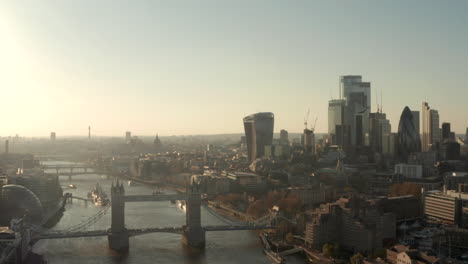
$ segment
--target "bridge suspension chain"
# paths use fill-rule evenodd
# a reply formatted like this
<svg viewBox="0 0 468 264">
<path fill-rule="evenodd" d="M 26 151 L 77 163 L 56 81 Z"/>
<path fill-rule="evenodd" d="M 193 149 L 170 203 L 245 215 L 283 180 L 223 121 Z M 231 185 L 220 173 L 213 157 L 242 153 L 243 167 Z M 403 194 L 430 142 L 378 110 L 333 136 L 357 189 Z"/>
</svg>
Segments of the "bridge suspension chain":
<svg viewBox="0 0 468 264">
<path fill-rule="evenodd" d="M 79 224 L 67 228 L 62 230 L 50 231 L 46 233 L 57 233 L 72 232 L 76 232 L 83 231 L 87 229 L 92 225 L 96 223 L 99 220 L 106 214 L 108 209 L 111 207 L 111 203 L 107 205 L 97 213 L 94 215 L 88 218 L 84 221 Z"/>
</svg>

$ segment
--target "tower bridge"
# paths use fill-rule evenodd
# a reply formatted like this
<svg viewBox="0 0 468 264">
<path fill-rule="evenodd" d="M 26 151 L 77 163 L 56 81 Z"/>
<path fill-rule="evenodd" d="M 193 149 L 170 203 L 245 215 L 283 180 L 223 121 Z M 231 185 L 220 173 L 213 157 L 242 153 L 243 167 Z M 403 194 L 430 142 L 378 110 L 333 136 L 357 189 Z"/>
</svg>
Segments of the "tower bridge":
<svg viewBox="0 0 468 264">
<path fill-rule="evenodd" d="M 14 258 L 16 264 L 21 264 L 28 254 L 30 246 L 34 245 L 38 241 L 44 239 L 56 239 L 107 236 L 109 247 L 114 250 L 120 252 L 126 252 L 129 248 L 129 238 L 135 236 L 153 233 L 166 233 L 181 234 L 183 242 L 190 247 L 203 248 L 205 245 L 205 232 L 247 230 L 252 230 L 271 229 L 275 228 L 272 224 L 272 218 L 268 216 L 263 217 L 254 223 L 201 226 L 201 195 L 196 190 L 192 188 L 191 192 L 183 194 L 132 195 L 125 195 L 124 184 L 117 182 L 117 184 L 112 184 L 111 191 L 111 204 L 105 207 L 95 215 L 87 219 L 83 222 L 75 226 L 70 227 L 64 230 L 51 230 L 45 231 L 39 227 L 29 227 L 21 225 L 21 228 L 16 228 L 16 238 L 13 242 L 0 258 L 0 264 L 7 263 L 11 263 L 11 258 Z M 175 200 L 186 200 L 186 223 L 184 226 L 168 227 L 162 227 L 126 228 L 125 223 L 125 203 L 132 202 L 172 201 Z M 86 230 L 104 216 L 109 208 L 111 208 L 111 225 L 109 229 L 105 230 Z"/>
<path fill-rule="evenodd" d="M 262 217 L 261 222 L 266 224 L 253 223 L 201 226 L 201 195 L 194 187 L 190 192 L 181 194 L 130 195 L 126 195 L 123 183 L 118 182 L 111 187 L 111 203 L 109 207 L 103 209 L 98 213 L 77 226 L 69 228 L 65 230 L 42 232 L 33 237 L 33 241 L 44 239 L 52 239 L 84 237 L 107 236 L 109 245 L 111 249 L 121 252 L 127 251 L 129 247 L 129 238 L 135 236 L 158 232 L 167 233 L 181 234 L 183 242 L 189 246 L 201 248 L 205 246 L 205 233 L 219 231 L 252 230 L 270 229 L 274 228 L 269 217 Z M 131 229 L 126 227 L 125 222 L 125 204 L 129 202 L 148 202 L 173 201 L 175 200 L 182 200 L 186 201 L 186 222 L 184 226 L 178 227 L 148 227 Z M 86 231 L 88 228 L 102 217 L 110 206 L 111 210 L 111 225 L 109 229 L 105 230 Z"/>
</svg>

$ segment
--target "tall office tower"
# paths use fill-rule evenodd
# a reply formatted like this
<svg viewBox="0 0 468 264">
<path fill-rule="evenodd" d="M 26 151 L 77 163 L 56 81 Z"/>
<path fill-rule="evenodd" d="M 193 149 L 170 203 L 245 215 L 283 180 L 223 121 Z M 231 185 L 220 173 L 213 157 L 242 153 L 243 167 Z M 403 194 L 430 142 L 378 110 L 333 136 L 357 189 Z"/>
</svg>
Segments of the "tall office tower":
<svg viewBox="0 0 468 264">
<path fill-rule="evenodd" d="M 465 140 L 465 144 L 467 144 L 468 146 L 468 126 L 466 129 Z"/>
<path fill-rule="evenodd" d="M 50 135 L 50 140 L 52 141 L 56 141 L 56 133 L 55 132 L 51 132 Z"/>
<path fill-rule="evenodd" d="M 344 120 L 344 124 L 349 125 L 351 134 L 351 145 L 363 145 L 369 137 L 369 116 L 371 108 L 371 86 L 370 82 L 362 82 L 362 76 L 340 76 L 340 98 L 345 100 Z"/>
<path fill-rule="evenodd" d="M 272 145 L 273 138 L 274 118 L 274 114 L 270 112 L 261 112 L 244 117 L 243 121 L 246 139 L 248 155 L 249 160 L 252 161 L 264 155 L 265 146 Z"/>
<path fill-rule="evenodd" d="M 431 140 L 431 144 L 434 145 L 438 144 L 441 140 L 441 131 L 439 123 L 439 114 L 437 110 L 431 109 L 430 111 L 430 115 L 431 133 L 430 132 Z"/>
<path fill-rule="evenodd" d="M 92 127 L 88 126 L 88 140 L 91 140 L 91 128 Z"/>
<path fill-rule="evenodd" d="M 330 136 L 333 144 L 336 144 L 336 126 L 339 125 L 343 125 L 344 119 L 344 110 L 346 102 L 345 100 L 340 99 L 338 100 L 330 100 L 328 106 L 328 133 Z"/>
<path fill-rule="evenodd" d="M 442 140 L 445 140 L 450 138 L 451 130 L 451 124 L 446 122 L 442 123 Z"/>
<path fill-rule="evenodd" d="M 421 150 L 420 137 L 417 133 L 415 123 L 413 119 L 414 117 L 410 109 L 406 106 L 403 111 L 401 115 L 398 130 L 398 155 L 401 161 L 407 162 L 410 154 L 414 152 L 420 152 Z"/>
<path fill-rule="evenodd" d="M 126 143 L 130 143 L 131 141 L 131 132 L 129 131 L 128 130 L 125 134 L 125 141 Z"/>
<path fill-rule="evenodd" d="M 280 137 L 279 141 L 280 145 L 289 145 L 288 133 L 289 132 L 283 129 L 281 130 L 280 131 Z"/>
<path fill-rule="evenodd" d="M 5 140 L 5 154 L 8 154 L 9 152 L 9 140 Z"/>
<path fill-rule="evenodd" d="M 384 135 L 390 136 L 391 132 L 391 128 L 390 121 L 386 119 L 386 114 L 378 112 L 376 113 L 370 113 L 370 118 L 369 122 L 370 128 L 369 135 L 370 133 L 370 145 L 375 152 L 379 153 L 383 153 Z"/>
<path fill-rule="evenodd" d="M 413 120 L 415 128 L 416 126 L 416 131 L 418 135 L 421 135 L 420 124 L 420 111 L 411 111 L 411 112 L 413 116 Z"/>
<path fill-rule="evenodd" d="M 433 145 L 435 145 L 440 142 L 441 137 L 440 133 L 439 122 L 439 116 L 438 111 L 430 108 L 427 102 L 422 102 L 422 111 L 423 119 L 422 123 L 423 127 L 423 138 L 422 143 L 423 151 L 429 151 Z"/>
<path fill-rule="evenodd" d="M 349 147 L 351 144 L 351 130 L 349 125 L 336 125 L 336 145 L 337 145 L 345 149 Z"/>
<path fill-rule="evenodd" d="M 302 143 L 306 152 L 309 153 L 315 153 L 315 136 L 313 131 L 309 129 L 305 128 L 302 137 Z"/>
</svg>

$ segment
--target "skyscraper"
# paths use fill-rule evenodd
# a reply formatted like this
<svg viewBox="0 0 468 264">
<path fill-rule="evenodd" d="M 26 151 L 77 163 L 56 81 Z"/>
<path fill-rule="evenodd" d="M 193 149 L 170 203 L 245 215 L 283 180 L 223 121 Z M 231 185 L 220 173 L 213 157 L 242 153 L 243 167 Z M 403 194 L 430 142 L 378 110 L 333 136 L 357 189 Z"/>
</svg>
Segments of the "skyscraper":
<svg viewBox="0 0 468 264">
<path fill-rule="evenodd" d="M 403 162 L 407 162 L 409 155 L 414 152 L 420 152 L 421 148 L 420 137 L 417 133 L 415 123 L 413 119 L 414 117 L 410 109 L 406 106 L 403 111 L 401 115 L 398 130 L 398 156 Z"/>
<path fill-rule="evenodd" d="M 441 138 L 439 124 L 439 115 L 437 110 L 430 108 L 428 102 L 423 102 L 422 106 L 423 124 L 423 142 L 422 146 L 424 151 L 430 151 L 431 147 L 439 143 Z"/>
<path fill-rule="evenodd" d="M 88 126 L 88 140 L 91 140 L 91 128 L 92 127 Z"/>
<path fill-rule="evenodd" d="M 371 108 L 371 86 L 370 82 L 362 82 L 362 76 L 340 76 L 340 99 L 345 99 L 344 120 L 344 124 L 349 125 L 351 134 L 351 145 L 363 145 L 366 141 L 365 139 L 369 137 L 369 116 Z"/>
<path fill-rule="evenodd" d="M 465 139 L 465 144 L 467 144 L 468 146 L 468 127 L 466 128 Z"/>
<path fill-rule="evenodd" d="M 280 137 L 279 141 L 280 145 L 289 145 L 288 133 L 289 132 L 283 129 L 281 130 L 280 131 Z"/>
<path fill-rule="evenodd" d="M 414 125 L 416 127 L 416 131 L 419 136 L 421 134 L 420 125 L 420 111 L 410 111 L 412 112 Z"/>
<path fill-rule="evenodd" d="M 445 140 L 450 138 L 451 130 L 451 124 L 449 123 L 444 122 L 443 124 L 442 122 L 442 139 Z"/>
<path fill-rule="evenodd" d="M 344 119 L 344 110 L 346 102 L 345 100 L 340 99 L 338 100 L 330 100 L 328 106 L 328 133 L 330 136 L 332 140 L 333 144 L 336 144 L 336 126 L 339 125 L 343 125 Z"/>
<path fill-rule="evenodd" d="M 370 133 L 370 145 L 375 152 L 379 153 L 383 153 L 384 137 L 389 136 L 391 133 L 391 128 L 390 121 L 386 119 L 386 114 L 378 112 L 376 113 L 371 113 L 369 122 L 370 128 L 369 135 Z"/>
<path fill-rule="evenodd" d="M 50 135 L 50 140 L 52 141 L 56 141 L 56 133 L 55 132 L 51 132 Z"/>
<path fill-rule="evenodd" d="M 273 138 L 274 118 L 274 114 L 270 112 L 261 112 L 244 117 L 243 121 L 246 139 L 248 155 L 249 160 L 252 161 L 258 158 L 263 156 L 266 145 L 272 145 Z"/>
<path fill-rule="evenodd" d="M 307 129 L 308 128 L 304 129 L 304 134 L 303 132 L 302 138 L 303 142 L 302 143 L 306 152 L 311 153 L 315 153 L 315 136 L 313 130 Z"/>
<path fill-rule="evenodd" d="M 131 141 L 131 132 L 130 131 L 126 131 L 125 136 L 125 141 L 126 143 L 130 143 Z"/>
</svg>

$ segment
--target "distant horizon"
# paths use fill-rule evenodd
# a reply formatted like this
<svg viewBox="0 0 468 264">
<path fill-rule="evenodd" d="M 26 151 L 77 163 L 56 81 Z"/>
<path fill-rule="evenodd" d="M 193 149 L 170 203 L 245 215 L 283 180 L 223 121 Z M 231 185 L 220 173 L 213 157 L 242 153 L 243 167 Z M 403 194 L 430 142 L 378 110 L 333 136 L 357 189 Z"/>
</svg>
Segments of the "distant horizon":
<svg viewBox="0 0 468 264">
<path fill-rule="evenodd" d="M 159 135 L 157 136 L 163 138 L 172 137 L 181 137 L 214 136 L 245 135 L 245 132 L 239 133 L 231 133 L 209 134 L 194 134 L 172 135 Z M 60 135 L 56 134 L 56 140 L 72 138 L 81 138 L 86 139 L 89 137 L 86 135 Z M 125 139 L 125 134 L 121 135 L 92 135 L 90 139 L 97 138 L 120 138 Z M 50 135 L 46 136 L 38 136 L 18 135 L 19 138 L 32 139 L 50 139 Z M 147 138 L 154 138 L 156 135 L 132 134 L 132 136 Z M 288 135 L 299 136 L 303 134 L 303 132 L 292 132 L 288 131 Z M 321 136 L 328 135 L 328 133 L 315 132 L 315 135 Z M 15 136 L 0 136 L 0 139 L 11 138 L 15 138 Z M 455 136 L 465 136 L 465 133 L 461 133 L 455 132 Z M 279 136 L 279 132 L 274 132 L 273 135 L 275 136 Z"/>
</svg>

